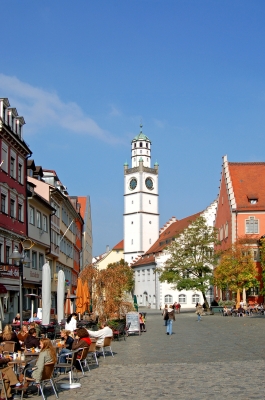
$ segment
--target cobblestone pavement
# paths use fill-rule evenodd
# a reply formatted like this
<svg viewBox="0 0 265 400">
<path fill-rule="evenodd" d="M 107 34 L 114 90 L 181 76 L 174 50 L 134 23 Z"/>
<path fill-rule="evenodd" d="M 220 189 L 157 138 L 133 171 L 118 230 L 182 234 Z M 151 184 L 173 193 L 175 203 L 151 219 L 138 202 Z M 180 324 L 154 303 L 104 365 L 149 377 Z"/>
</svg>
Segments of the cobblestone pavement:
<svg viewBox="0 0 265 400">
<path fill-rule="evenodd" d="M 81 379 L 81 388 L 66 391 L 61 389 L 59 396 L 65 400 L 90 398 L 90 400 L 111 399 L 148 399 L 152 400 L 161 399 L 197 400 L 208 399 L 238 399 L 243 400 L 256 399 L 265 399 L 264 374 L 265 376 L 264 335 L 265 317 L 260 316 L 239 318 L 216 315 L 203 317 L 201 322 L 197 322 L 195 313 L 184 313 L 177 315 L 174 323 L 172 336 L 166 336 L 161 314 L 147 309 L 147 332 L 140 336 L 131 336 L 124 340 L 114 342 L 112 346 L 114 353 L 114 358 L 107 356 L 105 360 L 100 356 L 100 366 L 86 373 L 87 377 Z M 55 400 L 54 395 L 49 394 L 47 389 L 48 400 Z"/>
</svg>

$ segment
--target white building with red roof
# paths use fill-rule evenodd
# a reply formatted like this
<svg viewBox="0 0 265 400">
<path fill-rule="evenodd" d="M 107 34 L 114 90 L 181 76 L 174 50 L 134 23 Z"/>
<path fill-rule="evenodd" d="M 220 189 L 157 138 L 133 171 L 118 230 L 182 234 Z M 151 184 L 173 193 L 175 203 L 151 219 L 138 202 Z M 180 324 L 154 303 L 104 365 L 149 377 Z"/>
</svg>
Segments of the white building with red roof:
<svg viewBox="0 0 265 400">
<path fill-rule="evenodd" d="M 155 272 L 156 268 L 162 268 L 169 256 L 166 248 L 176 236 L 182 232 L 194 221 L 200 216 L 204 216 L 209 226 L 213 226 L 215 220 L 216 206 L 217 204 L 215 200 L 205 211 L 200 212 L 179 220 L 173 217 L 166 223 L 159 233 L 159 237 L 155 242 L 143 255 L 139 256 L 131 266 L 133 268 L 135 277 L 135 293 L 139 306 L 150 306 L 151 308 L 158 309 L 166 304 L 172 304 L 175 302 L 179 302 L 182 308 L 194 308 L 197 302 L 203 302 L 202 294 L 198 292 L 182 290 L 183 291 L 174 290 L 170 284 L 160 282 L 158 273 Z M 213 288 L 209 287 L 207 295 L 209 301 L 211 301 L 213 296 Z"/>
</svg>

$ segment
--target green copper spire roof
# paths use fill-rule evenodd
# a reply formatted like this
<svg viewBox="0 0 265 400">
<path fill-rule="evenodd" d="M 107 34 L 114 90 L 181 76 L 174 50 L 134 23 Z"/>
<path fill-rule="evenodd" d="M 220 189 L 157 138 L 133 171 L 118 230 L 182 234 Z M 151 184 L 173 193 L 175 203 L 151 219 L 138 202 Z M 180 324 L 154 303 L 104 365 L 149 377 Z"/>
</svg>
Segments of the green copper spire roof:
<svg viewBox="0 0 265 400">
<path fill-rule="evenodd" d="M 150 139 L 144 134 L 142 133 L 142 129 L 143 125 L 141 123 L 140 128 L 140 132 L 137 136 L 136 135 L 132 141 L 132 143 L 136 141 L 143 140 L 151 143 Z"/>
</svg>

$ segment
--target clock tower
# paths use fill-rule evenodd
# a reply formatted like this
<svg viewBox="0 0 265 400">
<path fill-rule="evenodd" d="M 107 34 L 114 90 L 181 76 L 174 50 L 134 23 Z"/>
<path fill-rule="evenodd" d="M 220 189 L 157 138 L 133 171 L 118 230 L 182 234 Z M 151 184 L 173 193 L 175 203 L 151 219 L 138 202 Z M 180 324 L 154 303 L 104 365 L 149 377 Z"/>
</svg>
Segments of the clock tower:
<svg viewBox="0 0 265 400">
<path fill-rule="evenodd" d="M 139 133 L 131 142 L 131 153 L 132 167 L 128 169 L 128 164 L 124 163 L 124 260 L 130 264 L 137 256 L 145 253 L 159 237 L 159 224 L 158 201 L 158 165 L 156 162 L 153 169 L 151 166 L 151 142 L 147 136 L 142 133 L 142 124 Z"/>
</svg>

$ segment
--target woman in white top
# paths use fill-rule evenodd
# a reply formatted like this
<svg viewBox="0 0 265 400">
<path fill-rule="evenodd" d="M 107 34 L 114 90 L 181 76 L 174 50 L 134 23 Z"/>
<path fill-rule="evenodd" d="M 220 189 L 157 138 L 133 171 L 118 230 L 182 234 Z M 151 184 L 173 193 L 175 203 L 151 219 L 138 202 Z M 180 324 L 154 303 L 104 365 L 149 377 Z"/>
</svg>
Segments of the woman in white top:
<svg viewBox="0 0 265 400">
<path fill-rule="evenodd" d="M 74 314 L 69 315 L 66 321 L 65 328 L 65 330 L 70 330 L 68 331 L 74 332 L 77 328 L 77 313 L 72 313 Z"/>
</svg>

